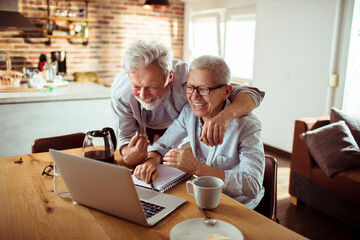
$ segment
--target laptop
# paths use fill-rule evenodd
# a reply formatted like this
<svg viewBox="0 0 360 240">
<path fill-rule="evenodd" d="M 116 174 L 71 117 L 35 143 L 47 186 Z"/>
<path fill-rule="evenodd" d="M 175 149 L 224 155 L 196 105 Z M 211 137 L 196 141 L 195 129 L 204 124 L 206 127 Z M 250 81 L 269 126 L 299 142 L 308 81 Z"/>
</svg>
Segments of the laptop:
<svg viewBox="0 0 360 240">
<path fill-rule="evenodd" d="M 51 149 L 50 153 L 62 176 L 64 182 L 71 196 L 72 200 L 80 204 L 144 226 L 152 226 L 168 215 L 181 205 L 187 201 L 183 198 L 135 186 L 131 178 L 132 172 L 130 169 L 124 167 L 66 153 Z"/>
</svg>

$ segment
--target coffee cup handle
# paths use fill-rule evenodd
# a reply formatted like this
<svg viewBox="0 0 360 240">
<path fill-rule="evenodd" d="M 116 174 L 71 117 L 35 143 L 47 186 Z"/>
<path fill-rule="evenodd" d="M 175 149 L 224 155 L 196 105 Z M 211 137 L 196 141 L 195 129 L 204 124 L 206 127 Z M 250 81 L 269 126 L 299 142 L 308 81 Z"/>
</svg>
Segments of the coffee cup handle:
<svg viewBox="0 0 360 240">
<path fill-rule="evenodd" d="M 188 194 L 192 195 L 193 196 L 194 196 L 194 192 L 190 190 L 190 185 L 192 185 L 192 181 L 187 181 L 186 184 Z"/>
</svg>

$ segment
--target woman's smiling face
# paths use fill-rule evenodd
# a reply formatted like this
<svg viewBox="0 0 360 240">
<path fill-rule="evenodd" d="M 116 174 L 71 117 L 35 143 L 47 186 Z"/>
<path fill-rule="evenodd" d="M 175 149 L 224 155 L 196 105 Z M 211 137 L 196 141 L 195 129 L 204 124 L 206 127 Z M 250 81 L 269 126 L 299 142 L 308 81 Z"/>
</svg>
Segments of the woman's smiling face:
<svg viewBox="0 0 360 240">
<path fill-rule="evenodd" d="M 186 93 L 187 98 L 194 113 L 197 117 L 201 117 L 204 121 L 215 116 L 223 109 L 223 105 L 225 100 L 230 94 L 232 88 L 231 85 L 223 85 L 225 86 L 210 91 L 209 95 L 205 96 L 200 95 L 196 89 L 191 93 Z M 191 70 L 188 77 L 187 86 L 202 87 L 216 88 L 221 84 L 216 84 L 216 83 L 211 72 L 204 70 Z"/>
</svg>

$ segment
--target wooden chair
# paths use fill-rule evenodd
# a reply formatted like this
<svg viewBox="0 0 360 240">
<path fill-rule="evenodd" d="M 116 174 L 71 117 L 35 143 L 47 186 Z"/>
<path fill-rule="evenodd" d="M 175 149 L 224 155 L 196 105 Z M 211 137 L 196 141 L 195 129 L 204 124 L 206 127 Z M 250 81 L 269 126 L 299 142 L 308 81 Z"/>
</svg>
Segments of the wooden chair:
<svg viewBox="0 0 360 240">
<path fill-rule="evenodd" d="M 263 185 L 265 190 L 264 196 L 257 207 L 254 210 L 267 217 L 274 221 L 279 222 L 277 218 L 277 174 L 278 166 L 277 161 L 274 157 L 267 155 L 265 157 L 266 162 L 265 169 Z"/>
<path fill-rule="evenodd" d="M 100 84 L 100 80 L 99 76 L 97 72 L 75 72 L 74 75 L 74 80 L 77 82 L 91 82 L 95 83 Z"/>
<path fill-rule="evenodd" d="M 36 139 L 32 144 L 32 153 L 47 152 L 48 152 L 50 148 L 56 149 L 57 150 L 61 150 L 75 148 L 82 147 L 84 139 L 86 135 L 85 133 L 80 132 L 78 133 L 77 133 L 66 135 L 52 137 L 46 138 Z"/>
</svg>

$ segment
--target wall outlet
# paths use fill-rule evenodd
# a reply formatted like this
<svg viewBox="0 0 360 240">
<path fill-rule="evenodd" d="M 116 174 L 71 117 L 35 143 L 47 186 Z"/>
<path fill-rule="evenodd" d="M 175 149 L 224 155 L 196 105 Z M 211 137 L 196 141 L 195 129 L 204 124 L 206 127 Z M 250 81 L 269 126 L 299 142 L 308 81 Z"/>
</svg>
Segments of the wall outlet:
<svg viewBox="0 0 360 240">
<path fill-rule="evenodd" d="M 4 54 L 0 54 L 0 61 L 6 61 L 6 55 Z"/>
<path fill-rule="evenodd" d="M 330 74 L 328 81 L 328 85 L 331 87 L 337 87 L 338 83 L 338 75 L 336 74 L 332 74 L 331 76 Z"/>
</svg>

